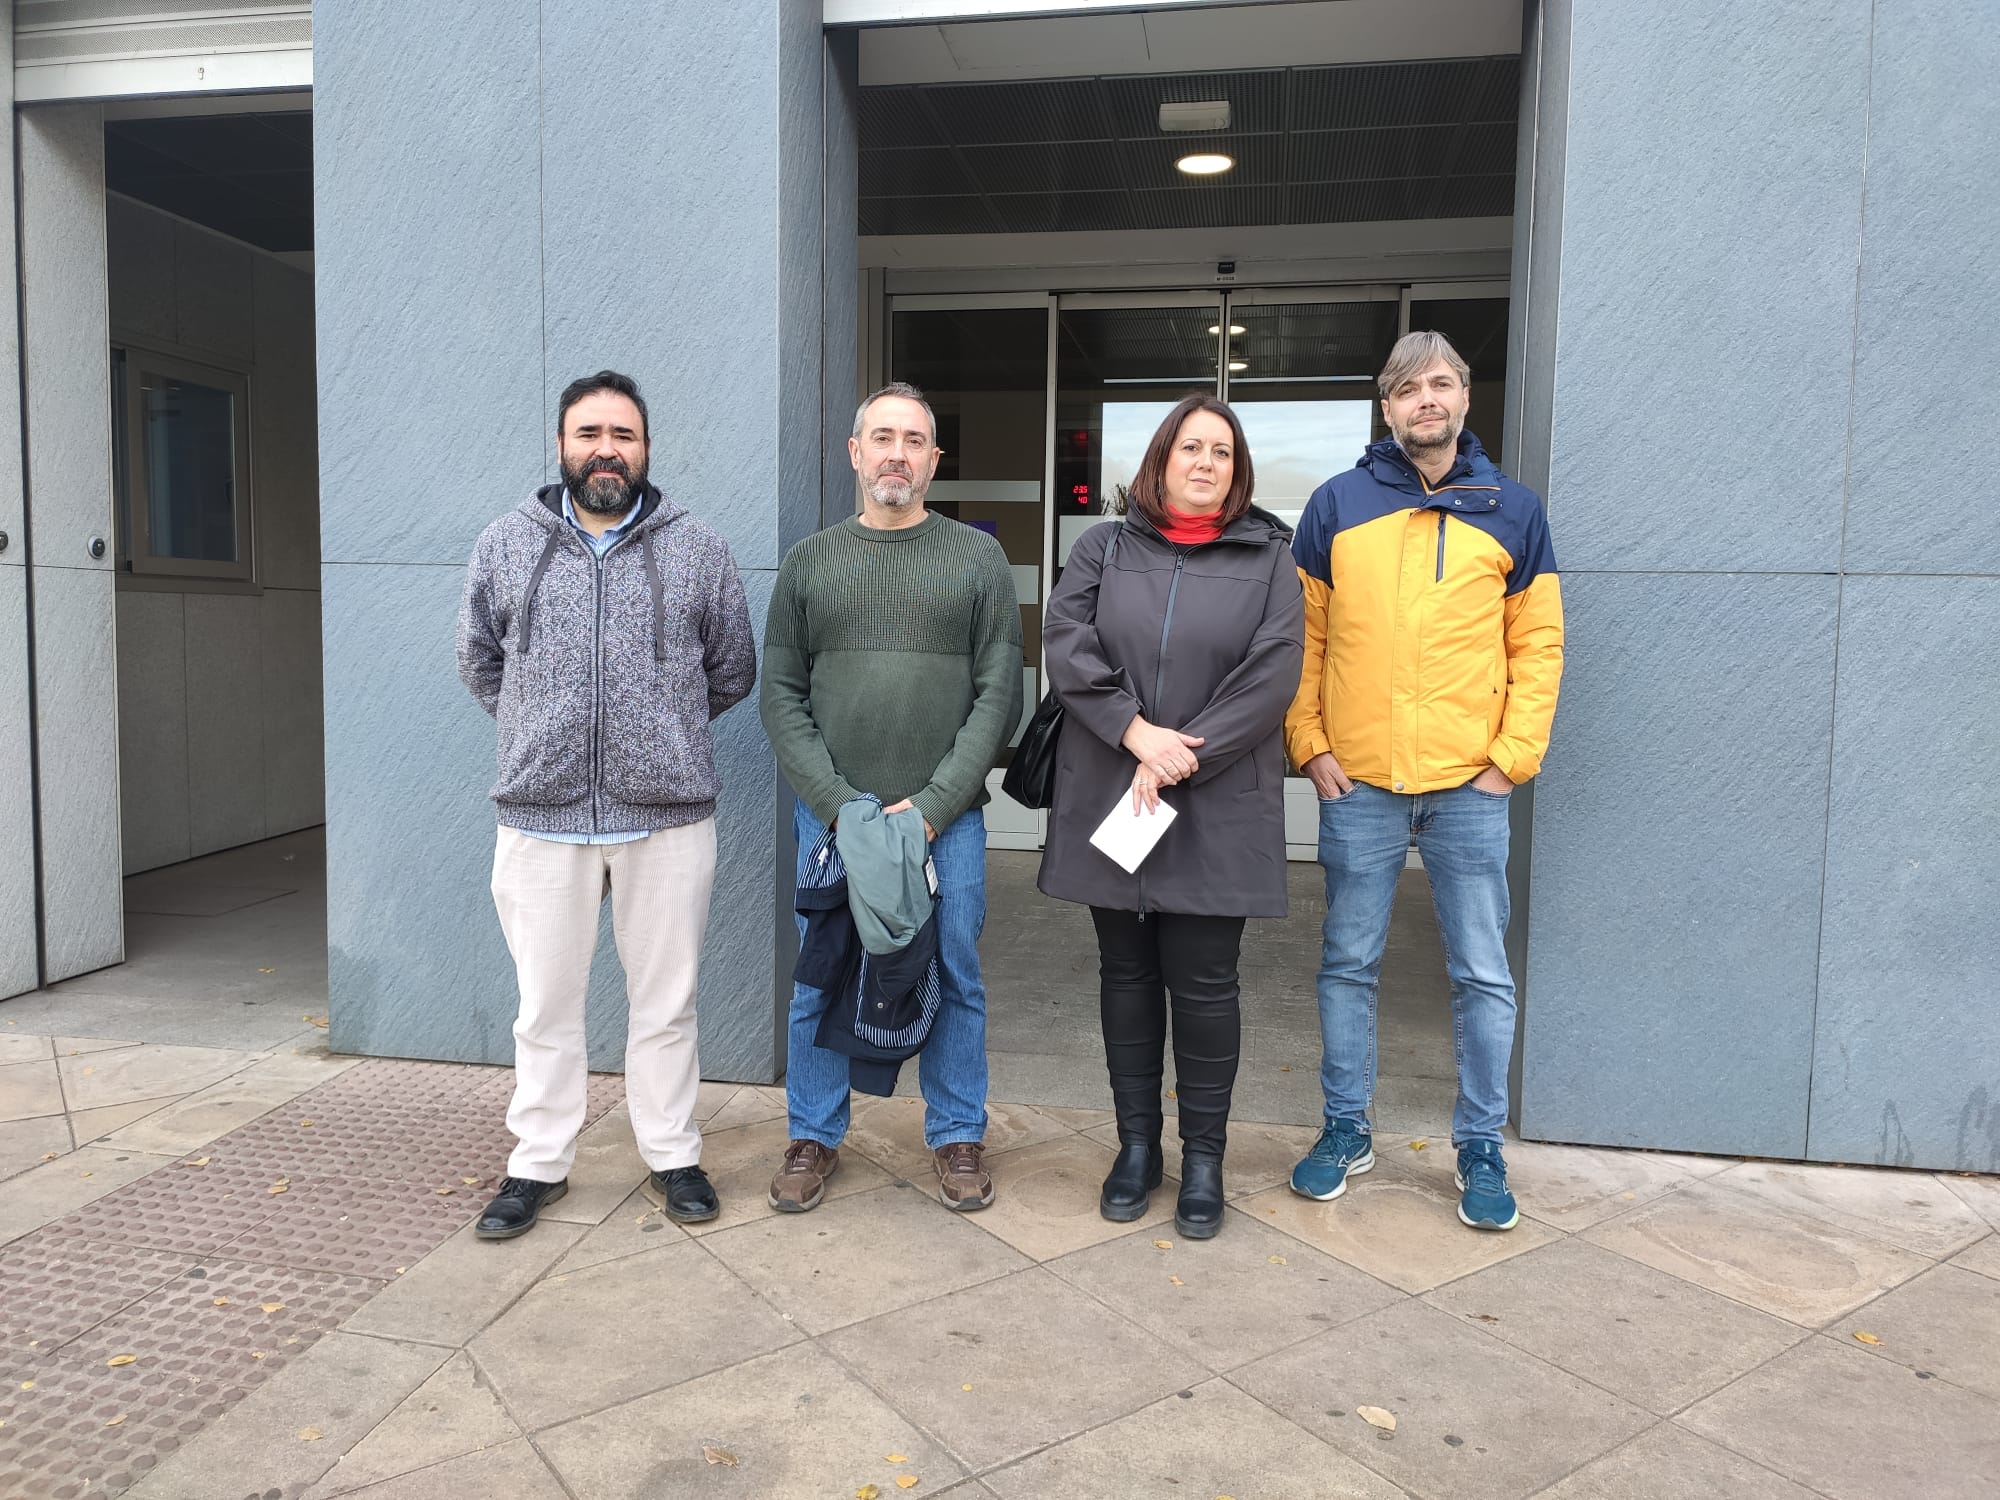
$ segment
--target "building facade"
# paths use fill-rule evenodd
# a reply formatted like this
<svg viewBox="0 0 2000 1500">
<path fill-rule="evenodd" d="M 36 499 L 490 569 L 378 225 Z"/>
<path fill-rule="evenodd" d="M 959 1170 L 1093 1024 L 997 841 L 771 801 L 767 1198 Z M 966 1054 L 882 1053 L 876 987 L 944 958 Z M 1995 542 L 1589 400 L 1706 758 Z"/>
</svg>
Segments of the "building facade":
<svg viewBox="0 0 2000 1500">
<path fill-rule="evenodd" d="M 2000 149 L 2000 11 L 1963 0 L 1820 0 L 1779 7 L 1530 0 L 918 4 L 918 0 L 466 0 L 204 7 L 200 19 L 129 22 L 110 0 L 22 0 L 13 6 L 15 220 L 0 237 L 21 293 L 0 354 L 0 619 L 0 995 L 120 961 L 123 873 L 326 819 L 331 1037 L 342 1051 L 499 1062 L 511 1056 L 512 973 L 488 904 L 490 727 L 456 682 L 450 648 L 464 560 L 485 521 L 553 475 L 554 398 L 574 374 L 608 365 L 634 374 L 652 404 L 654 477 L 729 540 L 759 618 L 785 548 L 854 505 L 844 443 L 858 392 L 909 377 L 936 394 L 950 461 L 938 500 L 1000 538 L 1016 568 L 1034 688 L 1040 608 L 1076 528 L 1101 510 L 1145 405 L 1208 382 L 1245 410 L 1276 509 L 1290 476 L 1343 468 L 1371 427 L 1368 376 L 1400 329 L 1439 326 L 1474 353 L 1474 431 L 1548 501 L 1569 610 L 1569 658 L 1553 753 L 1516 806 L 1517 1124 L 1532 1139 L 2000 1171 L 2000 793 L 2000 541 L 1951 483 L 2000 412 L 1984 363 L 2000 342 L 2000 209 L 1983 184 Z M 789 799 L 751 712 L 719 720 L 721 856 L 701 994 L 704 1069 L 727 1079 L 780 1077 L 791 944 Z M 156 540 L 148 379 L 234 409 L 249 483 L 192 584 Z M 623 1033 L 608 940 L 595 979 L 592 1056 L 613 1064 Z M 296 248 L 284 138 L 308 118 L 309 256 Z M 1033 846 L 1034 817 L 997 805 L 994 842 Z M 1235 163 L 1207 184 L 1174 167 L 1197 145 Z"/>
</svg>

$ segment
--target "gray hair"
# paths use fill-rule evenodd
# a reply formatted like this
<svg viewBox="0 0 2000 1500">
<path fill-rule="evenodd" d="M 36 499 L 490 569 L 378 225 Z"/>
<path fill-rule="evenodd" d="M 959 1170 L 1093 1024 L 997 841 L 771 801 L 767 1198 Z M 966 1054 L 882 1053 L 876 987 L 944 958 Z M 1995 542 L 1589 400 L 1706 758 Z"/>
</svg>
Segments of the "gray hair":
<svg viewBox="0 0 2000 1500">
<path fill-rule="evenodd" d="M 899 398 L 913 401 L 924 409 L 930 425 L 931 443 L 935 445 L 937 438 L 937 426 L 935 414 L 920 388 L 905 382 L 892 382 L 868 395 L 857 408 L 851 436 L 857 440 L 861 437 L 867 412 L 872 405 L 884 398 Z"/>
<path fill-rule="evenodd" d="M 1469 366 L 1443 334 L 1432 331 L 1412 331 L 1397 340 L 1378 378 L 1378 391 L 1386 399 L 1402 382 L 1419 374 L 1441 358 L 1455 371 L 1463 387 L 1470 384 Z"/>
</svg>

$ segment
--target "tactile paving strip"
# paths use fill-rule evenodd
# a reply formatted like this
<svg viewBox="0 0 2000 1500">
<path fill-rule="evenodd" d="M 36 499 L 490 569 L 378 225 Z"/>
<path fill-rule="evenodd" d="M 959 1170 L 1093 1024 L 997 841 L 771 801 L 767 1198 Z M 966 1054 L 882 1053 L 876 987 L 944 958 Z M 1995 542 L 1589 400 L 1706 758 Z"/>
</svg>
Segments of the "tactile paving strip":
<svg viewBox="0 0 2000 1500">
<path fill-rule="evenodd" d="M 78 1238 L 180 1251 L 191 1256 L 211 1255 L 275 1213 L 280 1196 L 269 1192 L 285 1174 L 280 1171 L 233 1167 L 215 1158 L 199 1168 L 182 1164 L 195 1157 L 179 1159 L 83 1207 L 39 1231 L 43 1235 Z"/>
<path fill-rule="evenodd" d="M 12 1500 L 76 1500 L 119 1494 L 246 1394 L 247 1386 L 160 1376 L 135 1365 L 117 1369 L 51 1365 L 37 1372 L 30 1390 L 11 1380 L 0 1398 L 0 1494 Z"/>
<path fill-rule="evenodd" d="M 9 1369 L 14 1358 L 42 1356 L 187 1271 L 191 1259 L 183 1252 L 132 1246 L 73 1237 L 35 1236 L 0 1251 L 0 1345 L 6 1349 Z"/>
<path fill-rule="evenodd" d="M 312 1270 L 356 1274 L 384 1282 L 443 1242 L 482 1207 L 488 1195 L 484 1187 L 444 1184 L 445 1193 L 420 1185 L 378 1183 L 359 1179 L 331 1179 L 303 1184 L 303 1190 L 289 1194 L 282 1209 L 228 1244 L 226 1254 L 233 1259 Z"/>
</svg>

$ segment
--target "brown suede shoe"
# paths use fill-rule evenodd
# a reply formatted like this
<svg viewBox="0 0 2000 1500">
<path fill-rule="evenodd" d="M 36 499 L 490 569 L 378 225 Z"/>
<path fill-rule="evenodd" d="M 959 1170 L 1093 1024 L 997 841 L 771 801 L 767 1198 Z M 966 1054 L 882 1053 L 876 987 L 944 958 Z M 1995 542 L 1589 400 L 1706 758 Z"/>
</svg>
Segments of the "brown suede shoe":
<svg viewBox="0 0 2000 1500">
<path fill-rule="evenodd" d="M 976 1211 L 991 1204 L 995 1195 L 991 1177 L 982 1165 L 983 1143 L 961 1142 L 937 1147 L 932 1154 L 939 1179 L 939 1198 L 946 1207 L 963 1212 Z"/>
<path fill-rule="evenodd" d="M 806 1212 L 818 1206 L 824 1195 L 826 1180 L 838 1169 L 839 1152 L 812 1140 L 796 1139 L 788 1143 L 780 1171 L 772 1180 L 767 1201 L 772 1209 L 782 1212 Z"/>
</svg>

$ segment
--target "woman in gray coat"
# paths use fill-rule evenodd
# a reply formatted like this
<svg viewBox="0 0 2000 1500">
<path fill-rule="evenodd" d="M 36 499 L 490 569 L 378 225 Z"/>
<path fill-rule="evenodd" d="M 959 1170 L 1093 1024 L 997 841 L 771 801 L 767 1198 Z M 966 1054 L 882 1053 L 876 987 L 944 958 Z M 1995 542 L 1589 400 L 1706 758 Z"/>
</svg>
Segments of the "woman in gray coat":
<svg viewBox="0 0 2000 1500">
<path fill-rule="evenodd" d="M 1199 392 L 1180 401 L 1155 433 L 1130 488 L 1131 515 L 1080 536 L 1046 608 L 1043 633 L 1050 680 L 1065 709 L 1040 888 L 1046 895 L 1091 906 L 1100 949 L 1101 1015 L 1121 1149 L 1100 1197 L 1103 1216 L 1121 1222 L 1141 1217 L 1162 1177 L 1162 1082 L 1169 993 L 1184 1166 L 1175 1222 L 1182 1235 L 1202 1239 L 1216 1234 L 1223 1214 L 1222 1156 L 1240 1042 L 1238 957 L 1245 918 L 1286 915 L 1282 721 L 1299 686 L 1303 652 L 1303 595 L 1284 524 L 1251 504 L 1254 474 L 1240 423 L 1227 404 Z M 1172 805 L 1178 815 L 1133 875 L 1091 845 L 1091 834 L 1121 798 Z"/>
</svg>

